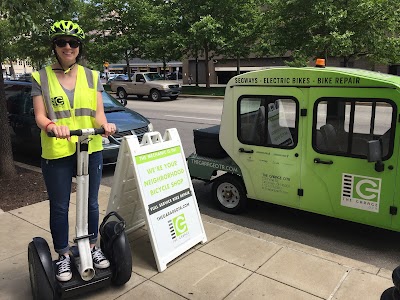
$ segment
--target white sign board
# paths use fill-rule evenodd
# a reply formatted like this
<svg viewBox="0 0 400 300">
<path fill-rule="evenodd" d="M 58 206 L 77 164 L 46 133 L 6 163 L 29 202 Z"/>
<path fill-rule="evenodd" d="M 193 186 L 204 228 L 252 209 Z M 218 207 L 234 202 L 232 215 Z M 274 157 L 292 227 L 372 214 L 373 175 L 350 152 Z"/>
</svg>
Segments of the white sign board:
<svg viewBox="0 0 400 300">
<path fill-rule="evenodd" d="M 146 133 L 140 145 L 136 137 L 128 144 L 133 164 L 134 174 L 138 193 L 144 209 L 145 218 L 158 269 L 160 272 L 166 269 L 168 263 L 200 242 L 205 243 L 207 240 L 202 222 L 190 176 L 188 170 L 180 139 L 176 129 L 167 129 L 163 139 L 159 132 Z"/>
</svg>

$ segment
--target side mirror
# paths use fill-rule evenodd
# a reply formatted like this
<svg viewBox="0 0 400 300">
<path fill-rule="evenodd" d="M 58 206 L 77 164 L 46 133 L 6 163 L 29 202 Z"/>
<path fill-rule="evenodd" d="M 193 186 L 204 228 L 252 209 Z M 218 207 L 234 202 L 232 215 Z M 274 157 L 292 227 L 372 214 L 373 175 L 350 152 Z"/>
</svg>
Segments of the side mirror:
<svg viewBox="0 0 400 300">
<path fill-rule="evenodd" d="M 368 151 L 367 156 L 368 162 L 375 162 L 375 170 L 378 172 L 382 172 L 384 169 L 384 164 L 382 161 L 382 148 L 381 144 L 379 140 L 372 140 L 367 142 L 368 144 Z"/>
</svg>

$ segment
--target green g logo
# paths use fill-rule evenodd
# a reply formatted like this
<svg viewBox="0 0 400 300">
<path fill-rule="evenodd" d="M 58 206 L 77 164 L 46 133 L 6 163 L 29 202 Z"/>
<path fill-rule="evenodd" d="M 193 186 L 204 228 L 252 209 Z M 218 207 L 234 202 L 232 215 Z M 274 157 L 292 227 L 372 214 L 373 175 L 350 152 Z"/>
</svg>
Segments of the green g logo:
<svg viewBox="0 0 400 300">
<path fill-rule="evenodd" d="M 172 219 L 174 229 L 177 237 L 188 231 L 188 226 L 187 228 L 186 220 L 184 214 L 182 214 Z"/>
<path fill-rule="evenodd" d="M 354 183 L 353 198 L 371 201 L 377 202 L 379 198 L 380 188 L 380 181 L 372 178 L 363 178 L 355 176 L 354 177 Z"/>
</svg>

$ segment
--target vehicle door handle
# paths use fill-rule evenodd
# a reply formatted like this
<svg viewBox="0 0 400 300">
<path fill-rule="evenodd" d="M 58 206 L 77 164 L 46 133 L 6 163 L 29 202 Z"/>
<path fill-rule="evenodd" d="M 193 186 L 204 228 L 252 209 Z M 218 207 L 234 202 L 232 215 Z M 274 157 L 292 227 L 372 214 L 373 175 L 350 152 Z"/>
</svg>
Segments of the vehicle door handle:
<svg viewBox="0 0 400 300">
<path fill-rule="evenodd" d="M 243 148 L 239 148 L 239 152 L 244 153 L 254 153 L 254 151 L 252 150 L 246 150 Z"/>
<path fill-rule="evenodd" d="M 329 165 L 333 164 L 333 161 L 329 160 L 330 161 L 324 161 L 318 158 L 315 158 L 314 161 L 314 163 L 325 164 Z"/>
</svg>

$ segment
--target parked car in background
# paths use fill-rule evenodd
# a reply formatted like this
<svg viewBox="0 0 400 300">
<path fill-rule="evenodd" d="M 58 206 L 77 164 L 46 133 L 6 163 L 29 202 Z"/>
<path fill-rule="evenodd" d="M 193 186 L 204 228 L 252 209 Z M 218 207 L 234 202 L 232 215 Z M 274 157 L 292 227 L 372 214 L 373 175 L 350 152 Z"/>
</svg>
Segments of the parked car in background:
<svg viewBox="0 0 400 300">
<path fill-rule="evenodd" d="M 128 75 L 124 74 L 120 74 L 116 75 L 108 79 L 107 83 L 108 85 L 113 81 L 128 81 L 129 79 Z"/>
<path fill-rule="evenodd" d="M 40 130 L 37 126 L 34 118 L 33 101 L 31 95 L 31 82 L 19 81 L 14 81 L 4 80 L 7 111 L 9 123 L 17 139 L 21 140 L 28 145 L 34 145 L 34 147 L 40 147 Z M 103 161 L 105 165 L 110 164 L 115 164 L 117 159 L 120 145 L 123 136 L 136 135 L 140 141 L 145 133 L 153 130 L 153 126 L 149 120 L 140 114 L 132 110 L 125 107 L 108 93 L 104 91 L 102 94 L 104 109 L 108 122 L 115 123 L 119 132 L 107 138 L 103 137 Z"/>
<path fill-rule="evenodd" d="M 176 72 L 171 72 L 167 74 L 167 79 L 170 80 L 175 80 L 177 79 L 176 76 L 177 78 L 176 74 L 177 76 Z M 182 74 L 180 71 L 178 74 L 178 79 L 182 79 Z"/>
<path fill-rule="evenodd" d="M 32 81 L 31 73 L 26 73 L 19 75 L 18 78 L 19 81 Z"/>
</svg>

